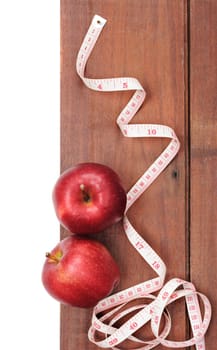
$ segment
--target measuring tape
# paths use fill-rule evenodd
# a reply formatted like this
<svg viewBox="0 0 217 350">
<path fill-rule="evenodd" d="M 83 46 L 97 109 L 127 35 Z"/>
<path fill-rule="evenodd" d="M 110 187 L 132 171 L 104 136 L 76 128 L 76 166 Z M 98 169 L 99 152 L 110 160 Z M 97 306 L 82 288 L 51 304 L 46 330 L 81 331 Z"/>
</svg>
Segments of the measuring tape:
<svg viewBox="0 0 217 350">
<path fill-rule="evenodd" d="M 77 73 L 88 88 L 97 91 L 124 91 L 131 90 L 135 91 L 130 100 L 117 118 L 117 123 L 124 137 L 155 137 L 166 138 L 170 140 L 168 145 L 154 162 L 137 181 L 127 194 L 127 202 L 125 214 L 123 220 L 123 225 L 126 236 L 136 250 L 155 272 L 157 277 L 116 293 L 100 301 L 93 310 L 92 323 L 88 333 L 89 340 L 100 347 L 105 348 L 120 349 L 116 346 L 127 339 L 142 344 L 136 349 L 151 349 L 160 344 L 171 348 L 195 346 L 197 350 L 205 350 L 205 342 L 204 337 L 211 318 L 211 305 L 206 296 L 196 291 L 193 284 L 178 278 L 174 278 L 164 284 L 166 273 L 166 265 L 148 243 L 141 237 L 128 220 L 127 211 L 132 205 L 169 164 L 179 151 L 180 143 L 173 129 L 165 125 L 153 124 L 128 124 L 146 99 L 146 93 L 138 80 L 131 77 L 126 77 L 103 79 L 90 79 L 84 76 L 87 61 L 106 22 L 102 17 L 95 15 L 80 48 L 77 58 L 76 65 Z M 167 339 L 171 329 L 171 319 L 166 306 L 183 297 L 185 297 L 193 338 L 183 341 L 172 341 Z M 146 341 L 140 339 L 133 334 L 150 321 L 154 339 Z M 114 324 L 134 311 L 134 315 L 118 328 Z M 198 298 L 199 296 L 204 306 L 203 317 L 200 308 Z M 128 304 L 133 300 L 140 300 L 141 304 L 134 306 Z M 160 331 L 161 319 L 165 320 L 163 330 Z M 151 293 L 159 291 L 157 297 Z M 147 298 L 147 303 L 143 302 Z M 99 338 L 99 334 L 104 336 Z"/>
</svg>

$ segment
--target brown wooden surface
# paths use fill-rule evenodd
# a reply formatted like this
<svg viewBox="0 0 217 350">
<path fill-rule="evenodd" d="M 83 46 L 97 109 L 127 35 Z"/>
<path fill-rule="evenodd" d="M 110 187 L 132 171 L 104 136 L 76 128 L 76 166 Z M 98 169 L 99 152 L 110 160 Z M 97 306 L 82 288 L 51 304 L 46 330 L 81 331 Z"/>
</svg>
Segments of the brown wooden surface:
<svg viewBox="0 0 217 350">
<path fill-rule="evenodd" d="M 141 123 L 159 123 L 171 126 L 176 132 L 181 142 L 181 149 L 177 157 L 129 211 L 130 220 L 138 231 L 156 251 L 167 265 L 167 280 L 173 277 L 192 279 L 198 289 L 208 295 L 215 305 L 215 289 L 217 285 L 215 274 L 216 262 L 216 251 L 214 199 L 216 195 L 216 137 L 214 132 L 216 124 L 216 103 L 215 99 L 216 85 L 216 53 L 214 49 L 216 36 L 216 5 L 215 1 L 153 0 L 82 0 L 78 1 L 61 0 L 61 171 L 79 162 L 92 161 L 103 163 L 113 168 L 121 176 L 126 192 L 169 142 L 159 139 L 129 139 L 122 136 L 116 124 L 116 117 L 127 102 L 132 93 L 103 93 L 91 91 L 85 87 L 77 75 L 75 69 L 76 55 L 94 14 L 98 14 L 108 19 L 107 23 L 88 62 L 86 74 L 90 77 L 97 78 L 119 76 L 132 76 L 137 78 L 147 91 L 147 100 L 132 122 Z M 120 223 L 96 238 L 102 241 L 108 247 L 116 259 L 121 269 L 121 281 L 119 290 L 148 279 L 155 275 L 133 249 L 124 234 Z M 61 350 L 84 349 L 93 350 L 98 348 L 87 340 L 87 333 L 90 323 L 91 311 L 61 306 Z M 173 329 L 169 338 L 178 340 L 185 339 L 188 334 L 188 324 L 183 303 L 176 302 L 170 309 L 173 321 Z M 213 324 L 207 335 L 208 350 L 215 350 L 215 333 Z M 61 238 L 68 234 L 61 228 Z M 213 289 L 208 285 L 213 282 Z"/>
<path fill-rule="evenodd" d="M 216 317 L 217 303 L 216 295 L 217 283 L 217 244 L 216 225 L 217 221 L 216 216 L 217 182 L 217 104 L 216 100 L 217 84 L 217 0 L 201 1 L 195 0 L 191 2 L 191 15 L 190 20 L 191 32 L 190 43 L 191 51 L 190 80 L 191 84 L 190 97 L 191 95 L 190 103 L 191 155 L 190 166 L 191 164 L 190 178 L 191 182 L 190 233 L 191 238 L 190 242 L 191 252 L 190 258 L 191 278 L 201 292 L 208 295 L 213 307 L 213 320 L 208 331 L 206 339 L 208 350 L 216 349 L 217 339 Z"/>
</svg>

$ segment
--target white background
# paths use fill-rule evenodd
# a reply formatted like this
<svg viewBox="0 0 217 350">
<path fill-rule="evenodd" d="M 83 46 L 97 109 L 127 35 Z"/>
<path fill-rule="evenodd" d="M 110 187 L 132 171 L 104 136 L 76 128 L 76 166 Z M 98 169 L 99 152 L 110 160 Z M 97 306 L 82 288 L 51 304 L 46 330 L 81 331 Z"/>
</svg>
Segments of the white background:
<svg viewBox="0 0 217 350">
<path fill-rule="evenodd" d="M 1 348 L 5 350 L 20 349 L 42 350 L 46 349 L 59 350 L 59 304 L 47 294 L 41 283 L 41 272 L 44 261 L 45 252 L 53 248 L 59 240 L 59 225 L 55 216 L 51 199 L 52 188 L 59 174 L 59 92 L 60 30 L 59 26 L 60 16 L 59 1 L 53 0 L 14 0 L 0 2 L 0 159 L 1 163 L 0 178 L 0 213 L 1 221 L 0 260 L 0 307 L 1 323 L 0 338 Z"/>
</svg>

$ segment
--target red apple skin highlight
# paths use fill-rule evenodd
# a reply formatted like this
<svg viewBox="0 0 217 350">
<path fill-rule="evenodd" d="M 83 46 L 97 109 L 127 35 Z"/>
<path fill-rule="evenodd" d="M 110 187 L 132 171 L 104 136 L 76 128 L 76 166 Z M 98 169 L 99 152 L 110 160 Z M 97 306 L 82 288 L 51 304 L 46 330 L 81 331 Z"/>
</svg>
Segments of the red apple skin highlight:
<svg viewBox="0 0 217 350">
<path fill-rule="evenodd" d="M 118 175 L 111 169 L 104 165 L 96 163 L 81 163 L 67 170 L 61 174 L 54 187 L 53 192 L 53 201 L 56 214 L 62 226 L 73 233 L 80 234 L 88 234 L 101 232 L 122 219 L 126 206 L 126 193 L 122 186 Z"/>
<path fill-rule="evenodd" d="M 47 292 L 54 298 L 61 303 L 76 307 L 87 308 L 93 307 L 102 299 L 109 295 L 118 284 L 120 279 L 120 274 L 119 269 L 115 261 L 105 246 L 96 240 L 83 238 L 72 235 L 60 241 L 56 247 L 47 255 L 51 256 L 46 258 L 42 271 L 42 282 Z"/>
</svg>

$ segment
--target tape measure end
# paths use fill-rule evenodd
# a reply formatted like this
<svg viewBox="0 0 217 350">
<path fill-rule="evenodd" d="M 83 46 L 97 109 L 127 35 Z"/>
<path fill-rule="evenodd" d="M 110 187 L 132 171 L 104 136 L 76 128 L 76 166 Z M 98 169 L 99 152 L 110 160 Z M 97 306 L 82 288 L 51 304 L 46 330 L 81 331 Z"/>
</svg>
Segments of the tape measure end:
<svg viewBox="0 0 217 350">
<path fill-rule="evenodd" d="M 96 26 L 98 27 L 102 27 L 106 24 L 107 20 L 102 17 L 98 15 L 94 15 L 92 23 Z"/>
</svg>

